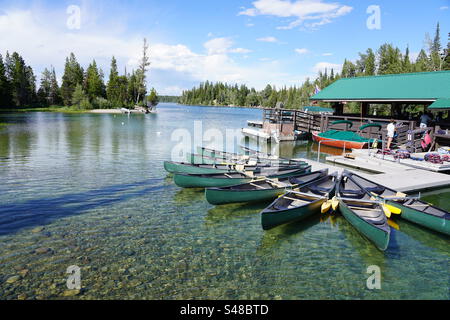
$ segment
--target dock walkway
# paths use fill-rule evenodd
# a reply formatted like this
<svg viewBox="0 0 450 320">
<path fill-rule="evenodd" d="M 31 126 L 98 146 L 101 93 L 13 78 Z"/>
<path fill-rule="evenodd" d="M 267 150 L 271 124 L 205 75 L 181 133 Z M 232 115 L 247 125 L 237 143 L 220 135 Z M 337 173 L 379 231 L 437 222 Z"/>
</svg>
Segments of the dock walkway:
<svg viewBox="0 0 450 320">
<path fill-rule="evenodd" d="M 392 166 L 382 165 L 370 165 L 366 164 L 355 165 L 355 172 L 364 177 L 375 182 L 398 191 L 409 193 L 417 192 L 432 189 L 450 187 L 450 175 L 439 173 L 403 166 L 399 167 L 396 163 L 392 163 Z M 323 163 L 306 159 L 295 159 L 305 161 L 312 166 L 312 170 L 317 171 L 315 170 L 329 169 L 330 172 L 337 172 L 341 173 L 345 168 L 338 163 L 333 164 Z M 377 174 L 372 174 L 358 170 L 369 170 L 373 172 L 377 172 Z"/>
</svg>

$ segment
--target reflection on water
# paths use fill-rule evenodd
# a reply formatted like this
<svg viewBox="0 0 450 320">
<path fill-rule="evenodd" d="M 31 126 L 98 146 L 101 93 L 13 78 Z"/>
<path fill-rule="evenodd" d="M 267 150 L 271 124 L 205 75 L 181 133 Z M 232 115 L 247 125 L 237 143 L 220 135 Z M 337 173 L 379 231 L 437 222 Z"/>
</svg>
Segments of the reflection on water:
<svg viewBox="0 0 450 320">
<path fill-rule="evenodd" d="M 239 204 L 214 207 L 206 202 L 203 190 L 180 189 L 173 184 L 172 177 L 163 170 L 163 161 L 169 159 L 173 148 L 178 142 L 170 141 L 174 129 L 184 128 L 193 133 L 195 120 L 203 120 L 203 130 L 217 129 L 224 133 L 226 129 L 244 128 L 248 119 L 261 119 L 261 110 L 229 108 L 208 108 L 162 105 L 156 115 L 109 115 L 37 113 L 0 115 L 0 123 L 9 123 L 0 130 L 0 299 L 60 299 L 64 296 L 67 266 L 81 266 L 83 291 L 74 299 L 449 299 L 448 277 L 449 239 L 403 221 L 397 221 L 400 230 L 394 230 L 391 245 L 386 253 L 382 253 L 363 237 L 340 215 L 318 215 L 305 221 L 282 226 L 265 233 L 262 229 L 260 212 L 269 204 Z M 317 159 L 317 145 L 306 141 L 265 147 L 264 151 L 277 152 L 284 157 Z M 379 265 L 382 271 L 382 290 L 375 292 L 366 289 L 367 269 L 371 265 Z M 424 194 L 425 199 L 449 209 L 449 190 Z M 239 137 L 227 151 L 236 152 L 246 139 Z M 336 150 L 322 146 L 322 161 Z"/>
</svg>

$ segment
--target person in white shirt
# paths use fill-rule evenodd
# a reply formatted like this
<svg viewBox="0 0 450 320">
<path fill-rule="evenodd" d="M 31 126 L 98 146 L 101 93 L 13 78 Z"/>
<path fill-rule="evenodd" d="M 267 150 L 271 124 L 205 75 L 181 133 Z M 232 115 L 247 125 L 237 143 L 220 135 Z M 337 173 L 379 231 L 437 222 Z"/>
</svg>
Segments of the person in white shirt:
<svg viewBox="0 0 450 320">
<path fill-rule="evenodd" d="M 387 146 L 387 150 L 390 150 L 390 148 L 394 138 L 396 129 L 395 122 L 395 120 L 391 119 L 390 123 L 387 127 L 387 133 L 388 139 Z"/>
</svg>

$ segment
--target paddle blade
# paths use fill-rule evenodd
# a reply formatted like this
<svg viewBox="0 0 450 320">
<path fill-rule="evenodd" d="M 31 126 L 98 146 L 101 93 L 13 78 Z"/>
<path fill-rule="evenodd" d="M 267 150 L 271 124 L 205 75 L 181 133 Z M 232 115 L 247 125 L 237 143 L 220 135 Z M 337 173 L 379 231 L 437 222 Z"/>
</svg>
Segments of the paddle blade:
<svg viewBox="0 0 450 320">
<path fill-rule="evenodd" d="M 394 221 L 390 219 L 388 221 L 388 225 L 396 230 L 400 230 L 400 226 Z"/>
<path fill-rule="evenodd" d="M 332 200 L 332 207 L 335 212 L 338 209 L 339 205 L 339 201 L 335 196 Z"/>
<path fill-rule="evenodd" d="M 332 206 L 332 202 L 329 200 L 327 201 L 322 204 L 321 211 L 321 213 L 324 214 L 328 212 L 331 208 Z"/>
<path fill-rule="evenodd" d="M 392 214 L 390 210 L 388 209 L 386 205 L 381 205 L 384 212 L 387 218 L 390 218 Z"/>
<path fill-rule="evenodd" d="M 401 209 L 391 205 L 386 205 L 387 209 L 393 214 L 399 215 L 403 212 L 402 211 Z"/>
</svg>

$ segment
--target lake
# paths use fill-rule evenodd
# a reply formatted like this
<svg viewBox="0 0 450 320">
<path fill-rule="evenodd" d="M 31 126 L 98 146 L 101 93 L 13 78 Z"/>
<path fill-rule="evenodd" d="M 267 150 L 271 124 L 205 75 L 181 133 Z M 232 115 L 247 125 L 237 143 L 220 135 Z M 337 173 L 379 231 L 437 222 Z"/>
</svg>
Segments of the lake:
<svg viewBox="0 0 450 320">
<path fill-rule="evenodd" d="M 365 239 L 340 215 L 319 216 L 303 222 L 282 226 L 268 232 L 262 230 L 259 212 L 268 204 L 213 206 L 206 203 L 203 190 L 184 190 L 175 186 L 171 177 L 163 170 L 163 160 L 169 160 L 180 141 L 173 141 L 174 133 L 192 133 L 191 148 L 202 139 L 202 133 L 208 137 L 246 126 L 246 120 L 261 120 L 262 111 L 254 109 L 198 107 L 162 104 L 155 115 L 64 114 L 60 113 L 18 113 L 0 114 L 0 138 L 0 299 L 59 299 L 66 294 L 67 267 L 80 266 L 83 291 L 74 299 L 450 299 L 450 243 L 449 238 L 403 221 L 397 221 L 399 230 L 393 229 L 390 246 L 384 254 Z M 317 159 L 317 147 L 310 142 L 284 143 L 280 150 L 281 156 Z M 426 200 L 450 210 L 450 189 L 422 194 Z M 369 266 L 378 266 L 381 271 L 381 290 L 370 290 L 366 287 Z M 243 140 L 239 136 L 226 145 L 227 151 L 237 151 Z M 202 129 L 199 134 L 194 131 L 200 125 Z"/>
</svg>

